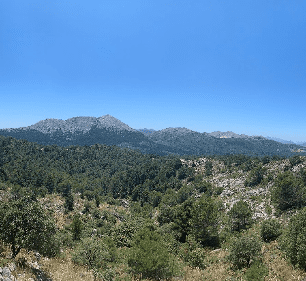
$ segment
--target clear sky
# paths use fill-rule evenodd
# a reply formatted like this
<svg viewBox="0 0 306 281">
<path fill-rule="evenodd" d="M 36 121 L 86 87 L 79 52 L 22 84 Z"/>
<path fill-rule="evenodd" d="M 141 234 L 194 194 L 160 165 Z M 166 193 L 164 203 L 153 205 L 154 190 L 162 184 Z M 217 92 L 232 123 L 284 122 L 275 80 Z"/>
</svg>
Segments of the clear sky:
<svg viewBox="0 0 306 281">
<path fill-rule="evenodd" d="M 1 0 L 0 5 L 0 128 L 10 128 L 28 126 L 46 118 L 66 119 L 78 116 L 100 116 L 110 114 L 133 128 L 144 128 L 163 129 L 169 127 L 185 127 L 199 132 L 230 131 L 240 134 L 271 136 L 294 141 L 306 141 L 306 1 L 302 0 L 184 0 L 13 0 Z"/>
</svg>

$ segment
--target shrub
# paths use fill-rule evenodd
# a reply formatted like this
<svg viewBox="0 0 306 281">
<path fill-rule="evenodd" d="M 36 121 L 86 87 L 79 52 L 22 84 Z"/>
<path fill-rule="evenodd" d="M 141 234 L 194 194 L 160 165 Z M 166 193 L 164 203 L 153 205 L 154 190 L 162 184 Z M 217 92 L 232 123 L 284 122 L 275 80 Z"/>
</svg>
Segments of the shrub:
<svg viewBox="0 0 306 281">
<path fill-rule="evenodd" d="M 205 164 L 205 176 L 211 176 L 213 173 L 213 165 L 211 161 L 207 161 Z"/>
<path fill-rule="evenodd" d="M 249 267 L 253 261 L 257 258 L 260 252 L 261 248 L 261 244 L 259 240 L 257 238 L 248 236 L 246 235 L 242 235 L 242 236 L 238 238 L 234 238 L 230 243 L 230 251 L 229 260 L 233 263 L 234 267 L 241 268 L 245 267 Z"/>
<path fill-rule="evenodd" d="M 275 219 L 264 220 L 261 226 L 261 235 L 262 239 L 266 242 L 270 242 L 270 241 L 274 240 L 281 235 L 281 226 L 279 222 Z"/>
<path fill-rule="evenodd" d="M 264 281 L 266 276 L 269 274 L 269 271 L 267 267 L 259 261 L 255 261 L 246 272 L 245 275 L 246 280 L 249 281 Z"/>
<path fill-rule="evenodd" d="M 92 208 L 92 204 L 88 201 L 87 200 L 84 204 L 84 209 L 82 211 L 83 215 L 84 214 L 90 213 L 90 212 Z"/>
<path fill-rule="evenodd" d="M 80 244 L 73 254 L 72 257 L 72 261 L 80 265 L 85 265 L 89 270 L 93 269 L 95 278 L 96 279 L 99 274 L 99 271 L 102 272 L 108 269 L 107 263 L 115 261 L 116 253 L 116 249 L 109 240 L 99 240 L 95 238 L 83 238 Z"/>
<path fill-rule="evenodd" d="M 291 218 L 288 227 L 285 232 L 282 240 L 281 241 L 281 245 L 283 249 L 293 265 L 301 268 L 305 270 L 306 268 L 306 208 L 301 210 L 301 211 Z"/>
<path fill-rule="evenodd" d="M 93 201 L 91 200 L 95 199 L 95 193 L 94 192 L 89 190 L 85 190 L 83 194 L 83 196 L 85 196 L 86 197 L 88 201 Z"/>
<path fill-rule="evenodd" d="M 135 234 L 139 229 L 139 224 L 141 223 L 136 220 L 128 220 L 126 221 L 121 223 L 113 227 L 112 236 L 113 239 L 117 246 L 118 247 L 131 247 L 133 238 Z"/>
<path fill-rule="evenodd" d="M 180 257 L 187 263 L 192 267 L 197 267 L 201 269 L 205 269 L 205 262 L 204 264 L 205 256 L 206 256 L 204 251 L 201 247 L 199 243 L 197 243 L 193 236 L 189 235 L 188 235 L 186 239 L 186 241 L 183 245 L 180 250 Z"/>
<path fill-rule="evenodd" d="M 295 167 L 294 166 L 299 164 L 303 162 L 303 159 L 298 155 L 294 155 L 296 156 L 293 156 L 290 158 L 289 159 L 291 167 Z"/>
<path fill-rule="evenodd" d="M 249 176 L 247 180 L 246 178 L 245 185 L 246 186 L 251 186 L 249 187 L 255 186 L 261 183 L 263 179 L 264 175 L 266 171 L 266 169 L 261 166 L 259 166 L 251 171 Z"/>
<path fill-rule="evenodd" d="M 58 241 L 59 241 L 60 245 L 60 247 L 67 247 L 72 248 L 74 246 L 74 242 L 72 233 L 65 227 L 64 229 L 60 229 L 59 232 L 58 230 L 55 236 Z"/>
<path fill-rule="evenodd" d="M 194 188 L 191 186 L 183 185 L 179 190 L 177 193 L 177 202 L 180 204 L 184 202 L 193 194 Z"/>
<path fill-rule="evenodd" d="M 22 248 L 38 251 L 43 255 L 49 256 L 53 256 L 57 254 L 59 250 L 58 244 L 55 238 L 56 226 L 51 216 L 51 214 L 46 212 L 39 202 L 33 201 L 30 197 L 26 196 L 19 199 L 6 202 L 0 202 L 0 240 L 11 245 L 12 255 L 14 259 Z"/>
<path fill-rule="evenodd" d="M 202 182 L 199 182 L 195 184 L 194 183 L 195 188 L 199 191 L 198 192 L 202 193 L 206 193 L 210 195 L 212 195 L 213 190 L 213 186 L 210 182 L 204 181 L 200 181 Z"/>
<path fill-rule="evenodd" d="M 232 231 L 239 231 L 246 228 L 247 226 L 251 225 L 252 221 L 252 211 L 249 206 L 247 202 L 241 200 L 237 202 L 236 202 L 231 209 L 228 214 L 230 219 L 230 224 Z"/>
<path fill-rule="evenodd" d="M 306 201 L 305 194 L 305 187 L 301 178 L 297 178 L 292 172 L 287 171 L 278 175 L 275 181 L 275 186 L 272 192 L 272 200 L 276 205 L 278 209 L 282 211 L 292 208 L 299 208 L 305 205 Z"/>
<path fill-rule="evenodd" d="M 215 195 L 219 195 L 223 192 L 224 188 L 220 186 L 216 186 L 218 187 L 215 187 L 214 192 Z"/>
<path fill-rule="evenodd" d="M 114 278 L 116 274 L 113 268 L 109 268 L 102 270 L 98 270 L 97 274 L 96 272 L 98 278 L 104 281 L 111 281 L 115 280 Z"/>
<path fill-rule="evenodd" d="M 73 217 L 73 221 L 71 225 L 71 228 L 73 236 L 73 240 L 80 240 L 83 228 L 83 224 L 80 218 L 80 215 L 78 214 Z"/>
<path fill-rule="evenodd" d="M 158 280 L 170 277 L 172 273 L 169 267 L 170 265 L 170 256 L 165 245 L 163 243 L 161 235 L 157 233 L 152 225 L 147 225 L 142 229 L 135 235 L 128 259 L 128 264 L 131 268 L 133 275 L 139 275 L 143 278 L 149 278 Z"/>
</svg>

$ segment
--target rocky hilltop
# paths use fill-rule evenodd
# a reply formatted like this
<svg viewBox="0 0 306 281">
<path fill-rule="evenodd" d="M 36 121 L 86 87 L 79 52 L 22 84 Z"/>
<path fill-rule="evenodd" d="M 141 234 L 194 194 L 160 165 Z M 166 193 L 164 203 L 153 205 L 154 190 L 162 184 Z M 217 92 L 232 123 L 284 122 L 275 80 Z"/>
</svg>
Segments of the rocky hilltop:
<svg viewBox="0 0 306 281">
<path fill-rule="evenodd" d="M 58 119 L 48 119 L 42 120 L 30 126 L 19 128 L 25 130 L 36 130 L 40 132 L 45 134 L 49 134 L 58 131 L 60 131 L 64 133 L 68 132 L 73 133 L 80 131 L 84 133 L 88 132 L 93 126 L 100 129 L 104 128 L 118 130 L 136 131 L 127 125 L 119 120 L 110 115 L 105 115 L 97 118 L 95 117 L 76 117 L 70 118 L 66 120 Z M 13 130 L 12 128 L 7 130 Z"/>
<path fill-rule="evenodd" d="M 246 138 L 244 139 L 248 138 L 252 138 L 257 137 L 257 138 L 260 136 L 250 136 L 243 134 L 237 134 L 233 132 L 229 131 L 226 132 L 216 131 L 215 132 L 209 133 L 209 135 L 217 138 Z"/>
</svg>

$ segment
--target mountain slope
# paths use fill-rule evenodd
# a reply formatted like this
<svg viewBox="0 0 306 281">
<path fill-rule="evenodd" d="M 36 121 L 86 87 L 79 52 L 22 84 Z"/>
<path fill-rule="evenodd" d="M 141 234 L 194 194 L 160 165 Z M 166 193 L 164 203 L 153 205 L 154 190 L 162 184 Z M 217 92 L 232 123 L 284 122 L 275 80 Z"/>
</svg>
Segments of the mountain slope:
<svg viewBox="0 0 306 281">
<path fill-rule="evenodd" d="M 259 136 L 255 136 L 239 135 L 232 132 L 225 132 L 201 133 L 185 128 L 169 128 L 157 131 L 150 129 L 134 129 L 114 117 L 110 115 L 105 115 L 98 118 L 92 117 L 74 117 L 66 120 L 56 119 L 48 119 L 40 121 L 33 125 L 14 129 L 4 129 L 0 130 L 0 135 L 13 137 L 17 139 L 23 139 L 45 145 L 51 145 L 55 144 L 60 146 L 81 145 L 92 145 L 97 143 L 122 147 L 127 147 L 133 149 L 138 149 L 142 152 L 163 155 L 169 154 L 190 155 L 209 155 L 216 154 L 220 155 L 229 154 L 268 155 L 280 155 L 291 156 L 294 150 L 304 154 L 303 147 L 295 144 L 284 144 Z"/>
<path fill-rule="evenodd" d="M 57 131 L 61 131 L 64 133 L 68 132 L 73 133 L 80 131 L 84 133 L 88 132 L 93 127 L 101 129 L 105 128 L 119 130 L 136 131 L 127 125 L 119 120 L 110 115 L 105 115 L 98 118 L 92 117 L 74 117 L 66 120 L 56 119 L 48 119 L 40 121 L 33 125 L 27 127 L 19 128 L 25 130 L 36 130 L 43 133 L 53 133 Z"/>
</svg>

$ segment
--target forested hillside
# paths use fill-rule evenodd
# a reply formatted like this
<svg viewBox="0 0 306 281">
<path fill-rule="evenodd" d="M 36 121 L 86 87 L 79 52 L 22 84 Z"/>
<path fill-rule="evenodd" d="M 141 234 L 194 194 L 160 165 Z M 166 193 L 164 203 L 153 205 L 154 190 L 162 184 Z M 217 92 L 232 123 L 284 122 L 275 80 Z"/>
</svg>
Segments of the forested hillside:
<svg viewBox="0 0 306 281">
<path fill-rule="evenodd" d="M 305 156 L 304 147 L 294 144 L 285 144 L 258 136 L 239 135 L 232 132 L 225 132 L 201 133 L 184 128 L 169 128 L 157 131 L 144 129 L 136 130 L 108 114 L 98 118 L 92 117 L 76 117 L 65 120 L 57 119 L 48 119 L 40 121 L 33 125 L 26 127 L 11 129 L 0 129 L 0 135 L 13 137 L 17 139 L 25 139 L 31 142 L 36 142 L 43 145 L 51 145 L 66 146 L 77 145 L 82 146 L 86 145 L 90 146 L 95 144 L 114 145 L 138 150 L 143 153 L 156 154 L 163 156 L 171 154 L 182 155 L 218 155 L 239 154 L 263 156 L 268 155 L 278 155 L 292 157 L 296 151 Z"/>
<path fill-rule="evenodd" d="M 0 266 L 6 274 L 14 275 L 19 280 L 88 280 L 237 280 L 301 280 L 306 277 L 306 257 L 303 250 L 306 246 L 305 212 L 306 200 L 306 158 L 298 155 L 289 158 L 278 156 L 216 155 L 189 156 L 146 154 L 130 149 L 98 144 L 87 146 L 71 146 L 43 145 L 0 135 L 0 239 L 2 243 L 0 249 Z"/>
</svg>

